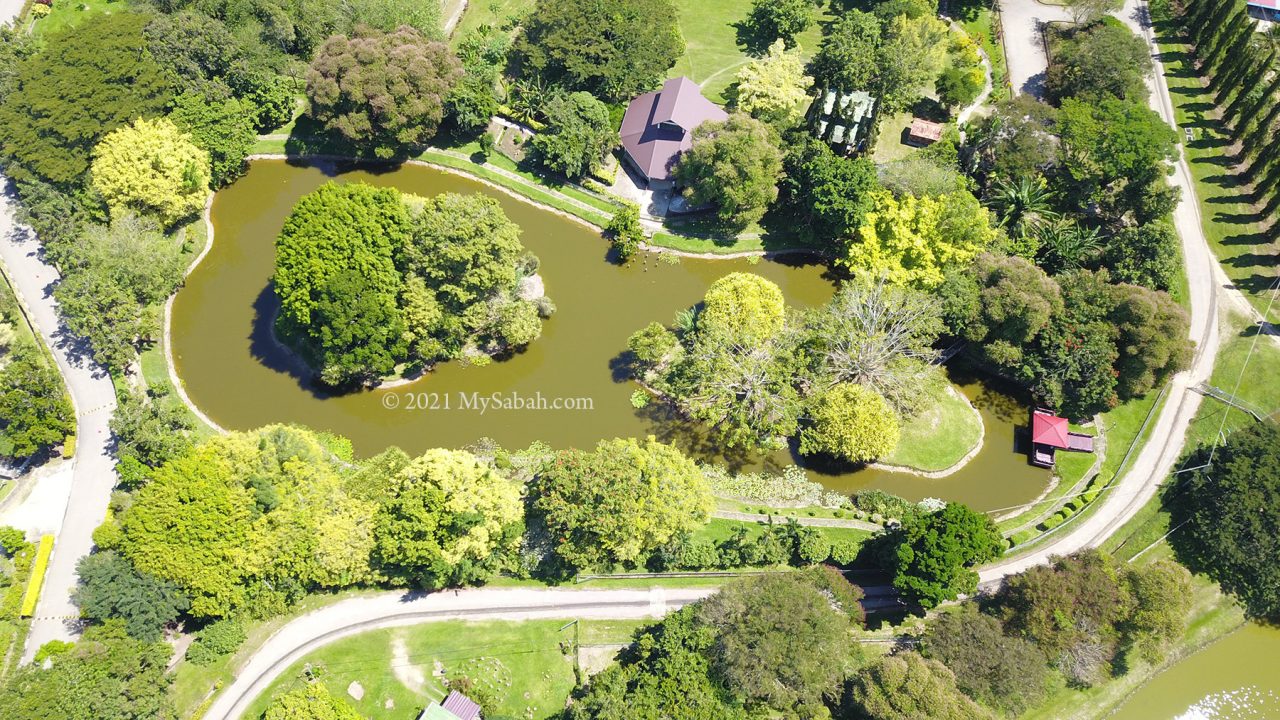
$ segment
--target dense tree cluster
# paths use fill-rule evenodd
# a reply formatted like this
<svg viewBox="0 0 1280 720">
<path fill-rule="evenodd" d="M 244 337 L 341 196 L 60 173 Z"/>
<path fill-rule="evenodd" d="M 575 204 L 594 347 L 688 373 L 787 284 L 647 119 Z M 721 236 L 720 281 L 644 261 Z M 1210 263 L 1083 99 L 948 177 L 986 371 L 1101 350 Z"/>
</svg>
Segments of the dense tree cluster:
<svg viewBox="0 0 1280 720">
<path fill-rule="evenodd" d="M 674 172 L 675 180 L 686 188 L 685 194 L 692 206 L 714 205 L 719 220 L 730 227 L 743 228 L 760 219 L 778 196 L 777 186 L 782 170 L 782 156 L 776 131 L 766 124 L 744 114 L 736 113 L 721 122 L 703 122 L 694 132 L 692 147 L 681 155 Z"/>
<path fill-rule="evenodd" d="M 983 255 L 971 271 L 952 274 L 942 289 L 947 323 L 957 335 L 979 344 L 976 351 L 985 362 L 1033 388 L 1040 398 L 1073 417 L 1086 417 L 1116 405 L 1120 401 L 1143 395 L 1189 363 L 1192 350 L 1186 340 L 1189 324 L 1187 313 L 1166 294 L 1131 284 L 1111 284 L 1108 272 L 1080 270 L 1053 278 L 1023 258 Z"/>
<path fill-rule="evenodd" d="M 1280 434 L 1271 423 L 1263 423 L 1231 434 L 1221 446 L 1201 448 L 1186 461 L 1184 466 L 1197 469 L 1179 476 L 1176 483 L 1165 493 L 1165 502 L 1172 512 L 1172 523 L 1183 529 L 1169 539 L 1181 559 L 1198 572 L 1206 572 L 1239 599 L 1252 616 L 1271 619 L 1280 618 L 1280 569 L 1274 559 L 1280 554 L 1280 445 Z"/>
<path fill-rule="evenodd" d="M 276 328 L 311 362 L 323 382 L 336 386 L 373 381 L 393 373 L 402 362 L 425 364 L 474 352 L 491 354 L 529 344 L 541 333 L 540 311 L 547 312 L 548 304 L 520 296 L 520 282 L 536 268 L 536 259 L 526 253 L 519 240 L 519 228 L 508 219 L 496 201 L 483 196 L 440 195 L 427 200 L 361 184 L 341 185 L 329 184 L 304 197 L 293 209 L 278 239 L 274 287 L 282 305 Z"/>
<path fill-rule="evenodd" d="M 389 33 L 362 27 L 351 37 L 336 35 L 328 39 L 318 50 L 307 74 L 307 95 L 310 102 L 310 113 L 328 130 L 383 159 L 400 156 L 431 138 L 444 117 L 446 101 L 462 74 L 460 64 L 446 44 L 431 39 L 406 25 Z"/>
<path fill-rule="evenodd" d="M 522 27 L 513 51 L 523 71 L 571 90 L 585 90 L 607 101 L 625 101 L 639 93 L 656 87 L 685 49 L 677 24 L 678 12 L 669 0 L 616 0 L 606 3 L 589 0 L 540 0 Z"/>
<path fill-rule="evenodd" d="M 935 513 L 922 513 L 906 518 L 898 529 L 889 534 L 895 547 L 893 559 L 894 587 L 909 601 L 918 603 L 927 609 L 963 594 L 972 594 L 977 587 L 978 575 L 973 568 L 997 558 L 1003 550 L 1003 540 L 991 519 L 957 503 L 950 503 Z"/>
<path fill-rule="evenodd" d="M 674 330 L 655 323 L 635 333 L 628 342 L 634 376 L 668 397 L 682 413 L 701 422 L 727 447 L 751 449 L 775 448 L 798 432 L 802 452 L 828 455 L 844 461 L 862 462 L 889 453 L 897 443 L 898 423 L 918 412 L 932 385 L 939 382 L 931 346 L 940 331 L 935 300 L 923 293 L 878 282 L 854 281 L 846 284 L 829 304 L 806 313 L 787 313 L 778 286 L 758 276 L 735 272 L 713 283 L 700 306 L 678 317 Z"/>
</svg>

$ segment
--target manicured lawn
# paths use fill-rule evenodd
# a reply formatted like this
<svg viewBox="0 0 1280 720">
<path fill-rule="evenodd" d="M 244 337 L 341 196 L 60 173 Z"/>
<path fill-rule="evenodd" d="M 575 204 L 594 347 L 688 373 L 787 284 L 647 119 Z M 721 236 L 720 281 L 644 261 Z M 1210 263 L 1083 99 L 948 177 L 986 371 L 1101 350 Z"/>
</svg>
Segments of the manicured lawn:
<svg viewBox="0 0 1280 720">
<path fill-rule="evenodd" d="M 55 0 L 49 15 L 36 21 L 31 32 L 38 37 L 47 35 L 73 27 L 99 14 L 125 10 L 125 3 L 114 0 Z"/>
<path fill-rule="evenodd" d="M 429 701 L 442 699 L 447 691 L 434 670 L 442 665 L 445 674 L 462 673 L 494 689 L 500 699 L 500 715 L 523 718 L 547 718 L 559 713 L 575 684 L 575 659 L 571 650 L 576 631 L 585 643 L 627 643 L 640 623 L 580 621 L 579 627 L 562 630 L 565 620 L 541 620 L 537 621 L 475 623 L 451 621 L 369 632 L 338 641 L 305 658 L 283 675 L 255 703 L 246 717 L 257 718 L 275 694 L 297 686 L 304 665 L 322 668 L 321 679 L 334 695 L 349 699 L 363 717 L 379 720 L 412 720 Z M 364 689 L 363 699 L 356 701 L 347 692 L 352 682 L 358 682 Z"/>
<path fill-rule="evenodd" d="M 950 467 L 963 458 L 980 440 L 982 433 L 982 423 L 979 415 L 959 394 L 947 388 L 937 394 L 937 402 L 930 408 L 903 425 L 899 445 L 891 455 L 883 459 L 886 463 L 906 466 L 925 471 L 938 471 Z"/>
<path fill-rule="evenodd" d="M 1231 394 L 1267 415 L 1280 411 L 1280 376 L 1275 370 L 1280 364 L 1280 349 L 1271 338 L 1257 336 L 1257 328 L 1237 314 L 1225 320 L 1223 330 L 1230 337 L 1221 345 L 1209 383 Z M 1250 415 L 1217 399 L 1207 397 L 1202 400 L 1201 408 L 1189 431 L 1188 446 L 1211 442 L 1220 430 L 1226 433 L 1252 425 L 1257 421 Z"/>
<path fill-rule="evenodd" d="M 738 69 L 751 59 L 743 45 L 739 43 L 738 25 L 748 17 L 751 7 L 751 0 L 674 0 L 679 14 L 679 26 L 686 45 L 686 51 L 669 72 L 669 76 L 687 76 L 702 86 L 704 94 L 714 102 L 724 103 L 724 90 L 731 84 Z M 806 58 L 815 53 L 821 38 L 821 25 L 833 19 L 824 5 L 816 22 L 796 39 Z"/>
<path fill-rule="evenodd" d="M 911 112 L 907 111 L 881 117 L 878 134 L 872 154 L 872 159 L 878 164 L 883 164 L 902 159 L 915 152 L 919 149 L 902 142 L 903 135 L 912 122 L 913 116 Z"/>
<path fill-rule="evenodd" d="M 1251 203 L 1248 191 L 1230 154 L 1231 140 L 1222 122 L 1209 116 L 1214 98 L 1204 87 L 1205 81 L 1192 66 L 1191 57 L 1177 35 L 1166 28 L 1158 27 L 1166 80 L 1174 106 L 1178 132 L 1195 182 L 1204 231 L 1226 274 L 1246 295 L 1258 310 L 1265 313 L 1272 294 L 1268 289 L 1275 281 L 1277 273 L 1277 247 L 1274 239 L 1265 232 L 1264 220 Z M 1272 309 L 1267 319 L 1273 322 L 1280 320 L 1280 305 Z M 1194 139 L 1186 143 L 1185 128 L 1192 129 Z"/>
</svg>

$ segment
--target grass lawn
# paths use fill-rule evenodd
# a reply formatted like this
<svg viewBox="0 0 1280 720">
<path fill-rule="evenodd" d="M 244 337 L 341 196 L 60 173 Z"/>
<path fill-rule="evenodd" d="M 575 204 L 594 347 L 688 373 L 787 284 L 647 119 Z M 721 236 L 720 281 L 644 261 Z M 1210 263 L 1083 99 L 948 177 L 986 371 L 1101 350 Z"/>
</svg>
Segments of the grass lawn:
<svg viewBox="0 0 1280 720">
<path fill-rule="evenodd" d="M 1222 329 L 1231 336 L 1220 348 L 1209 383 L 1231 394 L 1268 415 L 1280 410 L 1280 375 L 1274 371 L 1280 364 L 1280 349 L 1272 339 L 1257 336 L 1257 328 L 1239 314 L 1224 320 Z M 1256 422 L 1252 416 L 1219 400 L 1206 397 L 1189 431 L 1188 446 L 1211 442 L 1220 429 L 1227 434 Z"/>
<path fill-rule="evenodd" d="M 75 26 L 88 19 L 100 14 L 126 9 L 125 3 L 114 0 L 55 0 L 50 14 L 36 21 L 32 27 L 32 34 L 38 37 L 55 33 Z"/>
<path fill-rule="evenodd" d="M 576 681 L 572 645 L 576 631 L 584 644 L 626 643 L 642 621 L 632 622 L 581 620 L 577 627 L 563 630 L 563 619 L 519 622 L 472 622 L 450 621 L 368 632 L 338 641 L 310 655 L 286 672 L 257 700 L 246 717 L 258 718 L 274 695 L 297 686 L 304 666 L 322 667 L 321 679 L 334 695 L 350 699 L 362 716 L 374 720 L 413 720 L 430 701 L 442 699 L 447 692 L 434 671 L 441 665 L 446 674 L 461 673 L 494 689 L 500 700 L 500 715 L 523 718 L 548 718 L 560 712 Z M 353 681 L 361 684 L 365 694 L 360 701 L 353 700 L 346 692 Z"/>
<path fill-rule="evenodd" d="M 902 142 L 903 134 L 910 125 L 914 117 L 912 111 L 905 111 L 890 115 L 882 116 L 878 133 L 872 154 L 872 158 L 876 164 L 880 165 L 903 159 L 919 149 Z"/>
<path fill-rule="evenodd" d="M 1264 218 L 1260 217 L 1230 155 L 1231 141 L 1222 122 L 1209 116 L 1214 98 L 1204 87 L 1205 81 L 1191 64 L 1192 59 L 1179 35 L 1169 28 L 1157 24 L 1165 78 L 1173 101 L 1179 134 L 1195 182 L 1204 231 L 1214 252 L 1227 275 L 1246 295 L 1258 310 L 1265 313 L 1272 294 L 1268 289 L 1277 277 L 1277 245 L 1265 231 Z M 1266 318 L 1273 322 L 1280 320 L 1280 306 L 1276 306 Z M 1188 143 L 1183 130 L 1191 128 L 1195 138 Z"/>
<path fill-rule="evenodd" d="M 743 45 L 739 43 L 738 25 L 748 17 L 751 9 L 751 0 L 675 0 L 680 31 L 685 41 L 686 51 L 669 72 L 670 77 L 685 75 L 701 85 L 705 96 L 715 102 L 725 102 L 724 92 L 733 81 L 737 70 L 749 61 L 750 57 Z M 797 36 L 797 43 L 806 59 L 816 51 L 820 42 L 822 25 L 833 20 L 825 4 L 814 23 L 803 33 Z"/>
<path fill-rule="evenodd" d="M 977 445 L 982 435 L 981 417 L 961 395 L 948 387 L 938 394 L 938 402 L 903 426 L 899 443 L 894 452 L 883 460 L 889 464 L 906 466 L 925 471 L 938 471 L 950 467 L 960 460 Z"/>
<path fill-rule="evenodd" d="M 534 0 L 471 0 L 469 3 L 451 37 L 451 42 L 455 44 L 473 30 L 483 25 L 504 26 L 509 20 L 523 18 L 534 6 Z M 447 21 L 449 14 L 447 10 L 442 17 L 442 22 Z M 453 4 L 446 1 L 446 6 Z"/>
</svg>

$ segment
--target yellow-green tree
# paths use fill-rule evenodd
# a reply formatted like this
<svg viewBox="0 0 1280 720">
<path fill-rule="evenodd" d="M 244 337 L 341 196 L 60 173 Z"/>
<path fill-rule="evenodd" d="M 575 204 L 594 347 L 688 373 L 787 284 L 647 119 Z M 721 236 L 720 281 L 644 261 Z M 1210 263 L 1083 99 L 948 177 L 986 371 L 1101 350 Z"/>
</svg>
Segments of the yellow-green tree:
<svg viewBox="0 0 1280 720">
<path fill-rule="evenodd" d="M 896 447 L 900 437 L 899 421 L 883 397 L 874 391 L 856 384 L 840 384 L 815 398 L 809 411 L 809 423 L 800 433 L 800 451 L 805 454 L 827 454 L 854 462 L 865 462 L 890 454 Z"/>
<path fill-rule="evenodd" d="M 101 194 L 115 215 L 136 211 L 154 215 L 167 225 L 198 212 L 205 202 L 211 175 L 209 154 L 192 143 L 190 135 L 182 132 L 168 119 L 150 120 L 141 117 L 131 124 L 120 128 L 105 136 L 94 149 L 91 171 L 93 185 Z"/>
<path fill-rule="evenodd" d="M 313 681 L 289 692 L 276 697 L 263 715 L 264 720 L 362 720 L 362 716 L 344 698 L 334 697 L 322 682 Z"/>
<path fill-rule="evenodd" d="M 501 568 L 503 562 L 518 543 L 522 517 L 521 488 L 466 451 L 434 449 L 413 460 L 394 477 L 374 522 L 375 556 L 389 574 L 425 587 L 474 582 Z"/>
<path fill-rule="evenodd" d="M 734 98 L 738 108 L 756 118 L 783 128 L 793 126 L 801 121 L 810 100 L 809 91 L 813 84 L 813 78 L 806 75 L 799 50 L 787 51 L 783 40 L 779 39 L 770 46 L 766 57 L 752 60 L 736 74 L 737 84 Z"/>
<path fill-rule="evenodd" d="M 703 307 L 698 319 L 699 329 L 742 343 L 748 343 L 769 338 L 777 334 L 782 328 L 785 312 L 785 301 L 781 290 L 775 283 L 752 273 L 734 272 L 719 279 L 711 285 L 704 297 Z"/>
<path fill-rule="evenodd" d="M 865 214 L 861 225 L 846 245 L 844 253 L 836 262 L 849 272 L 887 280 L 892 283 L 930 290 L 941 284 L 948 269 L 966 265 L 996 240 L 997 232 L 991 225 L 988 211 L 968 192 L 958 192 L 937 196 L 916 197 L 905 193 L 900 199 L 885 189 L 872 193 L 872 208 Z"/>
</svg>

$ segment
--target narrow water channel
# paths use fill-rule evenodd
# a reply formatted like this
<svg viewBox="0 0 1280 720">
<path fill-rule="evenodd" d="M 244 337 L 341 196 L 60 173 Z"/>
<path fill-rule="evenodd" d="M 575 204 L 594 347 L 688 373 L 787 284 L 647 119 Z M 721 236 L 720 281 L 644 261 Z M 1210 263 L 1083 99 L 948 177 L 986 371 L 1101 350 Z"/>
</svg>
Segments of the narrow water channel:
<svg viewBox="0 0 1280 720">
<path fill-rule="evenodd" d="M 1155 678 L 1136 693 L 1107 720 L 1275 720 L 1280 717 L 1280 628 L 1250 624 L 1180 662 Z"/>
<path fill-rule="evenodd" d="M 606 261 L 607 243 L 586 227 L 465 178 L 420 166 L 378 171 L 257 160 L 246 176 L 218 194 L 212 206 L 215 245 L 178 294 L 173 307 L 172 336 L 176 368 L 192 400 L 217 423 L 231 429 L 248 429 L 274 422 L 295 422 L 349 436 L 359 455 L 369 455 L 395 444 L 414 454 L 430 447 L 458 447 L 487 436 L 512 449 L 540 440 L 554 447 L 589 447 L 605 437 L 658 435 L 706 458 L 720 455 L 692 429 L 672 422 L 654 409 L 634 410 L 628 400 L 633 388 L 622 380 L 615 362 L 629 334 L 653 321 L 670 323 L 676 312 L 697 302 L 713 280 L 733 271 L 755 272 L 779 284 L 791 305 L 810 306 L 826 301 L 834 291 L 824 267 L 811 261 L 749 263 L 745 260 L 683 260 L 673 265 L 651 256 L 621 268 Z M 269 325 L 276 301 L 269 285 L 274 259 L 273 242 L 293 204 L 303 195 L 329 180 L 366 182 L 427 196 L 445 192 L 483 192 L 499 199 L 510 218 L 521 226 L 524 245 L 539 256 L 547 291 L 558 307 L 538 340 L 516 357 L 481 368 L 447 363 L 410 385 L 333 397 L 318 392 L 291 368 L 287 356 L 272 342 Z M 983 451 L 959 473 L 937 480 L 870 470 L 830 475 L 811 472 L 814 478 L 841 492 L 876 487 L 914 499 L 930 496 L 962 501 L 982 510 L 1011 506 L 1038 496 L 1049 479 L 1046 472 L 1029 467 L 1013 447 L 1015 425 L 1025 424 L 1026 405 L 977 381 L 957 378 L 963 390 L 980 408 L 987 428 Z M 471 400 L 496 394 L 506 398 L 565 400 L 587 409 L 479 409 Z M 790 464 L 789 453 L 767 458 L 736 458 L 745 467 Z"/>
</svg>

